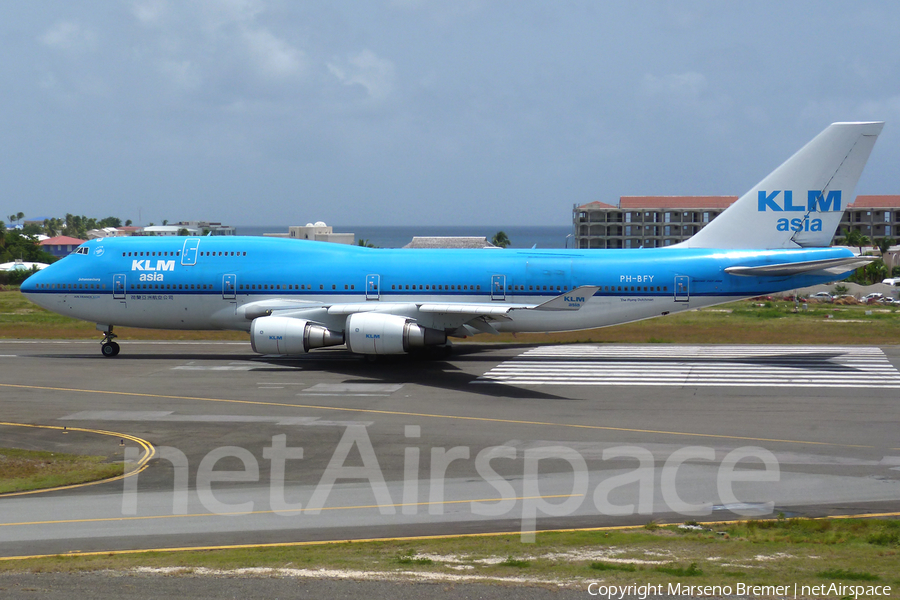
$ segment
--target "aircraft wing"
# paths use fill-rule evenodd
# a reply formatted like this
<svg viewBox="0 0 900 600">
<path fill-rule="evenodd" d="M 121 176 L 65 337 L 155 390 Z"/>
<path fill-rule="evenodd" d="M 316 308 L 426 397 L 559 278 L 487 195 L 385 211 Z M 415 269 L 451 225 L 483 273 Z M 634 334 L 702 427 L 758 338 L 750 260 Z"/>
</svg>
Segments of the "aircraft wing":
<svg viewBox="0 0 900 600">
<path fill-rule="evenodd" d="M 866 265 L 877 259 L 873 257 L 850 257 L 844 258 L 828 259 L 756 266 L 734 266 L 725 268 L 725 272 L 732 275 L 745 276 L 773 277 L 815 273 L 839 275 Z"/>
<path fill-rule="evenodd" d="M 582 286 L 538 304 L 487 302 L 401 302 L 367 301 L 335 304 L 300 301 L 288 299 L 272 299 L 249 303 L 238 308 L 239 313 L 249 320 L 259 317 L 272 315 L 297 318 L 304 318 L 319 321 L 326 317 L 338 317 L 365 312 L 401 315 L 416 319 L 439 322 L 444 329 L 455 329 L 468 323 L 479 331 L 497 332 L 487 322 L 511 320 L 510 313 L 521 310 L 556 311 L 578 311 L 594 294 L 599 288 L 595 286 Z"/>
<path fill-rule="evenodd" d="M 328 309 L 329 314 L 349 314 L 372 311 L 383 312 L 392 312 L 387 308 L 396 303 L 404 308 L 414 304 L 418 311 L 424 313 L 457 314 L 470 314 L 476 316 L 488 316 L 507 315 L 510 311 L 521 310 L 543 310 L 552 311 L 579 310 L 583 305 L 599 288 L 595 286 L 582 286 L 564 293 L 540 304 L 504 303 L 493 302 L 477 303 L 430 302 L 397 303 L 377 302 L 338 304 L 331 305 Z"/>
</svg>

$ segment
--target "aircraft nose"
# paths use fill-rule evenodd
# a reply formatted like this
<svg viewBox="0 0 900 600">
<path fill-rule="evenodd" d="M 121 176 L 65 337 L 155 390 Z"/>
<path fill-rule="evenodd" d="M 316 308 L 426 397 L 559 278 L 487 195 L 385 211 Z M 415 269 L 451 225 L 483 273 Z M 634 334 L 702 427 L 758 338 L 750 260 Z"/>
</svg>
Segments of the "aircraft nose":
<svg viewBox="0 0 900 600">
<path fill-rule="evenodd" d="M 35 293 L 40 289 L 39 284 L 42 284 L 47 280 L 43 270 L 39 270 L 26 278 L 20 285 L 20 291 L 25 295 L 29 296 Z"/>
<path fill-rule="evenodd" d="M 27 278 L 22 282 L 20 286 L 20 290 L 23 294 L 27 294 L 35 291 L 37 282 L 36 280 L 37 272 Z"/>
</svg>

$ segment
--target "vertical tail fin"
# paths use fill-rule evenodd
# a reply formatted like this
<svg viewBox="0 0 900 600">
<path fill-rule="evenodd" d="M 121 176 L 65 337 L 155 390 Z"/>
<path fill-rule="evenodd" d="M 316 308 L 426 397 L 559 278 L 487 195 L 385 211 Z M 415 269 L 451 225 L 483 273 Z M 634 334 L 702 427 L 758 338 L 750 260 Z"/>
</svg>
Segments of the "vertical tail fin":
<svg viewBox="0 0 900 600">
<path fill-rule="evenodd" d="M 852 200 L 854 189 L 884 122 L 833 123 L 690 239 L 680 243 L 680 247 L 736 249 L 768 249 L 829 246 L 846 207 Z"/>
</svg>

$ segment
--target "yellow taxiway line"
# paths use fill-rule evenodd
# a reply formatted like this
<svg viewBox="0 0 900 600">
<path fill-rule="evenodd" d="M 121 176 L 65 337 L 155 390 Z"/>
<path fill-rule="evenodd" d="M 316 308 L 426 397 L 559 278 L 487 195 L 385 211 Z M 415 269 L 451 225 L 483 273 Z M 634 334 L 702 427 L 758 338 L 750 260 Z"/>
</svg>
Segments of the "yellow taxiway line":
<svg viewBox="0 0 900 600">
<path fill-rule="evenodd" d="M 646 525 L 639 525 L 594 527 L 588 528 L 569 528 L 529 531 L 512 531 L 414 536 L 288 542 L 200 546 L 142 549 L 94 551 L 87 552 L 75 551 L 64 554 L 52 554 L 0 557 L 0 562 L 8 561 L 52 558 L 132 555 L 155 553 L 197 552 L 207 551 L 303 547 L 353 543 L 398 542 L 409 542 L 434 540 L 526 535 L 532 534 L 593 532 L 641 529 Z M 837 515 L 813 518 L 809 520 L 830 520 L 835 519 L 900 517 L 900 512 L 892 513 L 874 513 L 854 515 Z M 743 522 L 747 519 L 704 522 L 703 525 L 728 525 Z"/>
<path fill-rule="evenodd" d="M 126 439 L 136 443 L 143 448 L 143 455 L 130 471 L 115 477 L 89 482 L 27 491 L 6 493 L 0 494 L 0 498 L 28 495 L 79 488 L 118 481 L 138 474 L 146 469 L 150 460 L 156 455 L 156 449 L 150 442 L 129 434 L 109 431 L 74 427 L 27 424 L 7 422 L 0 422 L 0 426 L 5 426 L 54 430 L 70 432 L 81 432 L 114 437 L 121 439 Z"/>
</svg>

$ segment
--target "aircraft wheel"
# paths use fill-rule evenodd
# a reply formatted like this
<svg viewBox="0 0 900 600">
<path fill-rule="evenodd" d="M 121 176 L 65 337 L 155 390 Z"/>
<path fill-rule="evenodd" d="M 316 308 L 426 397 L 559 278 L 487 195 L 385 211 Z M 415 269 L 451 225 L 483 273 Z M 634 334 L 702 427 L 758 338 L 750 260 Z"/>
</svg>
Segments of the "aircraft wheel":
<svg viewBox="0 0 900 600">
<path fill-rule="evenodd" d="M 109 342 L 107 343 L 101 344 L 101 350 L 104 357 L 114 357 L 118 355 L 120 350 L 119 345 L 115 342 Z"/>
</svg>

